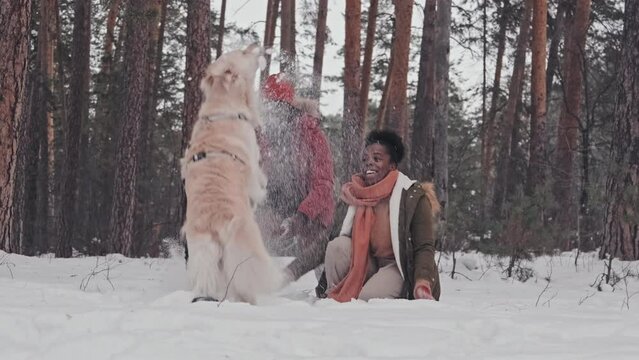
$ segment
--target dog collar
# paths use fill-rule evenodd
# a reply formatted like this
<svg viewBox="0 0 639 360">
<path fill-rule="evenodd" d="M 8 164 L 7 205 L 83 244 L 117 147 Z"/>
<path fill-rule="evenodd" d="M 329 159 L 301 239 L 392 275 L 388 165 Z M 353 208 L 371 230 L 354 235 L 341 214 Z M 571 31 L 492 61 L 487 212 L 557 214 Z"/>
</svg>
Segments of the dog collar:
<svg viewBox="0 0 639 360">
<path fill-rule="evenodd" d="M 243 113 L 216 113 L 218 114 L 213 114 L 205 116 L 202 116 L 201 119 L 202 119 L 213 122 L 225 119 L 237 119 L 241 120 L 248 121 L 248 120 L 247 116 Z"/>
<path fill-rule="evenodd" d="M 197 153 L 191 158 L 191 162 L 196 162 L 204 159 L 208 157 L 217 156 L 222 155 L 231 157 L 232 159 L 241 163 L 246 166 L 246 163 L 240 158 L 236 155 L 230 152 L 224 150 L 220 150 L 218 151 L 211 151 L 207 152 L 203 151 Z"/>
</svg>

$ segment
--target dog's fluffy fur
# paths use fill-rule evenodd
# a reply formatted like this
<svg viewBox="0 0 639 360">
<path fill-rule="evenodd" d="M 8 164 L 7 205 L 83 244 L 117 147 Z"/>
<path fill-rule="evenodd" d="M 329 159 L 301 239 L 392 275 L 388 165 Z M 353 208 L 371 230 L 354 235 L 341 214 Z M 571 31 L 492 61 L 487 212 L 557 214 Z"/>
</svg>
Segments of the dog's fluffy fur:
<svg viewBox="0 0 639 360">
<path fill-rule="evenodd" d="M 224 54 L 208 67 L 200 85 L 204 98 L 192 132 L 189 146 L 182 161 L 182 170 L 187 198 L 186 220 L 181 231 L 186 238 L 189 252 L 187 272 L 195 296 L 255 303 L 258 296 L 276 290 L 281 283 L 281 274 L 265 249 L 260 232 L 253 213 L 254 208 L 265 196 L 266 178 L 259 166 L 259 152 L 254 127 L 261 125 L 254 90 L 255 73 L 260 66 L 263 49 L 255 44 L 243 50 L 237 50 Z M 194 155 L 206 151 L 206 159 L 192 161 Z M 246 116 L 246 120 L 238 118 L 237 113 Z"/>
</svg>

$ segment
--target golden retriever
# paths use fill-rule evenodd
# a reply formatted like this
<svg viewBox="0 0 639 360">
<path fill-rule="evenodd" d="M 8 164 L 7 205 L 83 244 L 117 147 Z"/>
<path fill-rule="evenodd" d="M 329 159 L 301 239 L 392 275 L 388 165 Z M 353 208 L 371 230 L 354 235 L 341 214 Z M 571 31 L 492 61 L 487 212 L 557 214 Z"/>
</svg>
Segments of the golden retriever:
<svg viewBox="0 0 639 360">
<path fill-rule="evenodd" d="M 244 301 L 255 304 L 258 296 L 272 292 L 280 286 L 282 279 L 281 273 L 267 252 L 254 216 L 255 207 L 266 195 L 266 178 L 259 166 L 259 151 L 254 127 L 261 125 L 254 87 L 255 73 L 262 66 L 264 49 L 254 44 L 243 50 L 236 50 L 225 54 L 209 65 L 200 83 L 203 99 L 191 136 L 189 145 L 181 162 L 187 200 L 186 218 L 182 230 L 187 242 L 189 253 L 187 273 L 196 300 L 217 300 Z"/>
</svg>

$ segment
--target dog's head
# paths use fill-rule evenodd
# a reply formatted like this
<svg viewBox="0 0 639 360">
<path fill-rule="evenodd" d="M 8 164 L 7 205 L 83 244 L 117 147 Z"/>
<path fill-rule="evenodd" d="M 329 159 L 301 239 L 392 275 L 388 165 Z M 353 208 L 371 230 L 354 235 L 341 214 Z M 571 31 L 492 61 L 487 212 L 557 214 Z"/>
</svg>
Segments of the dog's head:
<svg viewBox="0 0 639 360">
<path fill-rule="evenodd" d="M 254 84 L 257 70 L 264 68 L 266 63 L 264 55 L 266 52 L 263 47 L 253 44 L 242 50 L 236 50 L 223 54 L 215 61 L 208 66 L 200 84 L 200 88 L 205 96 L 205 103 L 217 96 L 223 96 L 227 97 L 231 100 L 239 100 L 250 110 L 249 119 L 254 126 L 259 126 L 261 122 L 257 113 L 257 105 Z"/>
</svg>

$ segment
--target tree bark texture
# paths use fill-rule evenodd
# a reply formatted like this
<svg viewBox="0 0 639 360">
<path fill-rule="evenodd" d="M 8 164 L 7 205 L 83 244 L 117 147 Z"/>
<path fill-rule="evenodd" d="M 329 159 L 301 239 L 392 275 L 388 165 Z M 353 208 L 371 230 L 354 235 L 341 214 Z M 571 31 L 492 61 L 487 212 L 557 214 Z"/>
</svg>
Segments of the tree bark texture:
<svg viewBox="0 0 639 360">
<path fill-rule="evenodd" d="M 547 12 L 548 8 L 546 0 L 534 0 L 533 9 L 532 36 L 532 45 L 531 93 L 532 101 L 531 134 L 529 148 L 529 162 L 527 174 L 526 191 L 527 195 L 532 196 L 536 190 L 544 184 L 546 167 L 545 164 L 545 134 L 547 102 L 546 85 L 546 72 Z"/>
<path fill-rule="evenodd" d="M 359 100 L 360 86 L 360 60 L 361 38 L 360 34 L 361 20 L 361 0 L 347 0 L 345 4 L 345 36 L 344 59 L 345 63 L 344 72 L 344 97 L 342 139 L 343 170 L 342 175 L 344 179 L 348 178 L 356 168 L 358 162 L 362 139 L 364 130 L 361 128 Z"/>
<path fill-rule="evenodd" d="M 111 247 L 111 251 L 120 253 L 126 256 L 131 256 L 134 239 L 134 223 L 137 200 L 136 191 L 139 148 L 141 139 L 140 132 L 143 121 L 149 75 L 150 68 L 148 64 L 153 58 L 150 54 L 149 48 L 150 40 L 150 26 L 157 26 L 158 13 L 154 11 L 154 3 L 144 0 L 131 0 L 127 9 L 127 34 L 125 62 L 126 66 L 126 90 L 125 111 L 120 132 L 117 154 L 112 208 L 110 220 L 110 232 L 109 243 Z M 205 49 L 210 52 L 209 48 Z"/>
<path fill-rule="evenodd" d="M 275 35 L 277 20 L 279 13 L 280 0 L 267 0 L 267 9 L 265 27 L 264 43 L 264 47 L 268 49 L 272 49 L 273 47 Z M 266 64 L 265 68 L 261 71 L 261 84 L 263 84 L 270 72 L 271 58 L 272 58 L 270 54 L 265 55 L 266 60 Z"/>
<path fill-rule="evenodd" d="M 565 30 L 566 14 L 566 8 L 567 10 L 566 2 L 567 0 L 559 0 L 559 3 L 556 16 L 553 23 L 550 47 L 548 51 L 548 61 L 546 73 L 546 89 L 547 97 L 551 98 L 554 79 L 559 61 L 559 46 Z"/>
<path fill-rule="evenodd" d="M 227 2 L 226 0 L 222 0 L 221 8 L 220 13 L 220 20 L 218 32 L 218 37 L 216 47 L 216 58 L 219 58 L 222 54 L 224 37 L 225 29 L 225 24 L 226 6 Z"/>
<path fill-rule="evenodd" d="M 520 101 L 523 84 L 523 80 L 525 71 L 526 51 L 528 47 L 532 7 L 532 0 L 525 0 L 521 18 L 519 33 L 517 40 L 517 47 L 515 51 L 515 57 L 512 76 L 509 86 L 508 100 L 502 118 L 500 129 L 500 150 L 498 158 L 493 205 L 493 214 L 496 218 L 501 216 L 501 211 L 505 197 L 506 190 L 508 186 L 508 169 L 512 160 L 511 155 L 511 145 L 513 126 L 517 112 L 517 106 Z"/>
<path fill-rule="evenodd" d="M 395 40 L 391 52 L 394 59 L 392 68 L 388 72 L 392 72 L 389 90 L 387 113 L 387 123 L 390 129 L 395 130 L 403 139 L 407 140 L 408 130 L 408 111 L 407 96 L 409 52 L 410 44 L 413 4 L 412 1 L 394 0 L 395 30 Z"/>
<path fill-rule="evenodd" d="M 77 227 L 76 211 L 78 186 L 77 171 L 79 166 L 81 133 L 82 127 L 88 118 L 89 100 L 90 62 L 91 16 L 91 1 L 87 0 L 75 1 L 72 53 L 72 73 L 70 83 L 70 104 L 65 129 L 65 148 L 62 171 L 59 223 L 58 227 L 59 231 L 55 252 L 57 257 L 72 257 L 72 245 Z"/>
<path fill-rule="evenodd" d="M 0 90 L 2 95 L 0 99 L 0 210 L 0 249 L 9 252 L 18 252 L 18 244 L 12 240 L 12 229 L 13 195 L 16 166 L 17 137 L 23 109 L 28 59 L 28 45 L 31 16 L 31 0 L 0 0 L 0 49 L 4 49 L 0 53 Z"/>
<path fill-rule="evenodd" d="M 573 183 L 573 161 L 574 155 L 577 150 L 577 142 L 581 119 L 581 101 L 583 78 L 585 44 L 589 23 L 591 0 L 578 0 L 576 4 L 574 15 L 570 21 L 570 27 L 565 39 L 563 69 L 563 97 L 562 108 L 558 126 L 556 156 L 553 171 L 554 178 L 553 191 L 559 209 L 557 218 L 562 228 L 571 231 L 576 229 L 576 214 L 575 203 L 573 199 L 574 188 Z M 571 245 L 566 242 L 563 246 L 567 249 Z"/>
<path fill-rule="evenodd" d="M 492 202 L 495 180 L 495 147 L 497 130 L 496 114 L 497 116 L 498 103 L 501 92 L 501 74 L 503 66 L 503 60 L 505 49 L 508 20 L 511 15 L 511 9 L 510 0 L 503 0 L 500 10 L 500 16 L 498 36 L 498 43 L 495 70 L 489 111 L 485 122 L 482 128 L 482 141 L 481 176 L 482 216 L 485 216 Z"/>
<path fill-rule="evenodd" d="M 420 55 L 420 61 L 416 99 L 411 146 L 411 172 L 417 179 L 432 181 L 434 177 L 434 165 L 433 161 L 434 149 L 435 107 L 436 97 L 435 85 L 436 65 L 435 40 L 437 13 L 436 8 L 437 0 L 426 0 L 424 8 L 424 17 Z"/>
<path fill-rule="evenodd" d="M 625 7 L 622 58 L 620 70 L 618 74 L 618 92 L 615 110 L 615 125 L 611 156 L 611 165 L 606 188 L 607 199 L 604 234 L 604 241 L 600 254 L 602 258 L 608 254 L 626 260 L 639 260 L 639 213 L 638 209 L 639 199 L 639 0 L 625 0 Z"/>
<path fill-rule="evenodd" d="M 434 168 L 435 182 L 437 194 L 442 210 L 440 216 L 442 221 L 446 221 L 448 194 L 448 110 L 449 104 L 448 97 L 449 75 L 450 34 L 451 18 L 451 0 L 438 0 L 437 9 L 437 30 L 435 42 L 435 61 L 436 65 L 435 84 L 436 100 L 434 112 L 435 112 L 434 141 Z"/>
<path fill-rule="evenodd" d="M 327 12 L 328 0 L 319 0 L 318 7 L 318 15 L 316 29 L 315 46 L 314 50 L 313 67 L 312 96 L 315 99 L 319 100 L 321 94 L 321 90 L 323 67 L 324 52 L 326 40 L 327 24 L 326 26 L 327 18 Z"/>
<path fill-rule="evenodd" d="M 187 24 L 186 67 L 185 88 L 184 103 L 182 154 L 186 147 L 190 138 L 191 131 L 201 104 L 202 98 L 199 88 L 199 84 L 206 68 L 211 60 L 209 35 L 210 33 L 210 0 L 193 0 L 188 4 Z"/>
<path fill-rule="evenodd" d="M 295 17 L 295 0 L 281 0 L 281 7 L 280 28 L 281 32 L 280 41 L 280 72 L 286 73 L 293 78 L 296 78 L 296 70 L 295 66 L 296 56 L 295 40 L 296 42 Z"/>
<path fill-rule="evenodd" d="M 374 44 L 378 10 L 378 0 L 371 0 L 368 12 L 367 27 L 362 66 L 362 70 L 360 94 L 359 104 L 360 106 L 361 121 L 363 124 L 362 128 L 365 130 L 368 116 L 368 103 L 372 70 L 372 56 L 374 48 Z"/>
</svg>

